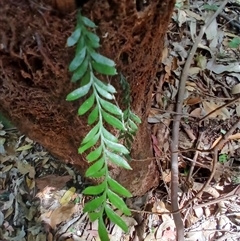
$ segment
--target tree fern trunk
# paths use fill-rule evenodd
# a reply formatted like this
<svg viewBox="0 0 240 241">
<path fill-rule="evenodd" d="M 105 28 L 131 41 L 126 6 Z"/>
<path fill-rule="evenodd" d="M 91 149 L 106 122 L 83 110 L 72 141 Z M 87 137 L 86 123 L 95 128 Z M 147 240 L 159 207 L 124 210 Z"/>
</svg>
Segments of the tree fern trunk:
<svg viewBox="0 0 240 241">
<path fill-rule="evenodd" d="M 65 101 L 66 95 L 77 86 L 71 83 L 67 67 L 74 55 L 74 50 L 65 48 L 66 39 L 74 28 L 75 15 L 58 16 L 55 12 L 45 6 L 33 4 L 26 0 L 1 0 L 0 5 L 1 46 L 0 51 L 0 110 L 11 119 L 14 124 L 23 132 L 31 138 L 37 141 L 47 148 L 50 152 L 64 161 L 73 163 L 83 175 L 88 165 L 83 156 L 78 155 L 77 150 L 79 144 L 89 129 L 85 118 L 77 116 L 78 102 L 70 103 Z M 83 12 L 99 26 L 97 32 L 101 39 L 101 53 L 115 60 L 119 71 L 126 77 L 131 86 L 132 110 L 143 119 L 133 145 L 132 157 L 135 159 L 130 163 L 134 171 L 113 169 L 111 174 L 135 195 L 141 195 L 154 186 L 158 185 L 159 175 L 154 161 L 142 160 L 152 156 L 151 141 L 147 123 L 147 118 L 150 108 L 153 82 L 163 50 L 164 38 L 173 9 L 175 0 L 125 1 L 102 0 L 87 2 L 83 7 Z M 122 98 L 121 88 L 116 78 L 109 79 L 118 89 L 118 101 Z M 64 9 L 64 2 L 72 7 L 68 0 L 59 0 L 57 5 Z"/>
</svg>

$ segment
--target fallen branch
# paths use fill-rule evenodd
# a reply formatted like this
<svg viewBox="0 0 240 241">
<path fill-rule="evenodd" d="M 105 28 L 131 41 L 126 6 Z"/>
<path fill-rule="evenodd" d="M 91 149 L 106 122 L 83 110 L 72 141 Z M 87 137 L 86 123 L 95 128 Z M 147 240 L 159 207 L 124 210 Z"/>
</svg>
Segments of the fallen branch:
<svg viewBox="0 0 240 241">
<path fill-rule="evenodd" d="M 172 210 L 174 211 L 179 210 L 178 199 L 178 155 L 179 133 L 179 128 L 182 115 L 183 98 L 184 96 L 185 88 L 190 66 L 194 55 L 196 51 L 206 29 L 216 17 L 220 14 L 222 10 L 225 6 L 229 0 L 225 0 L 218 9 L 202 28 L 190 52 L 181 75 L 180 83 L 178 92 L 178 96 L 176 110 L 177 114 L 175 116 L 173 124 L 173 133 L 171 149 L 172 154 L 171 157 L 171 192 Z M 173 216 L 177 231 L 177 241 L 184 241 L 184 228 L 183 223 L 180 212 L 175 212 Z"/>
</svg>

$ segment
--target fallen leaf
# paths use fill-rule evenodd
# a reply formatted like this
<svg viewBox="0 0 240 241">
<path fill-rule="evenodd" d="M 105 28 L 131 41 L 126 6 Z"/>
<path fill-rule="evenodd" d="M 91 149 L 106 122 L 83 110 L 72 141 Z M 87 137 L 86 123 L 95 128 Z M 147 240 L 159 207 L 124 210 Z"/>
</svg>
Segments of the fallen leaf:
<svg viewBox="0 0 240 241">
<path fill-rule="evenodd" d="M 233 94 L 239 94 L 240 92 L 240 83 L 238 83 L 238 84 L 232 87 L 231 92 Z"/>
<path fill-rule="evenodd" d="M 25 145 L 16 149 L 16 151 L 21 151 L 28 150 L 32 148 L 32 145 L 30 144 L 26 144 L 28 145 Z"/>
<path fill-rule="evenodd" d="M 68 181 L 72 179 L 72 177 L 70 175 L 64 176 L 48 175 L 43 177 L 35 179 L 36 183 L 36 187 L 37 185 L 38 189 L 43 190 L 46 186 L 52 187 L 56 189 L 59 189 L 65 186 Z"/>
<path fill-rule="evenodd" d="M 68 190 L 67 190 L 61 199 L 60 202 L 61 205 L 65 205 L 65 204 L 69 203 L 69 202 L 72 198 L 72 197 L 74 194 L 76 190 L 76 188 L 74 187 L 72 187 Z"/>
</svg>

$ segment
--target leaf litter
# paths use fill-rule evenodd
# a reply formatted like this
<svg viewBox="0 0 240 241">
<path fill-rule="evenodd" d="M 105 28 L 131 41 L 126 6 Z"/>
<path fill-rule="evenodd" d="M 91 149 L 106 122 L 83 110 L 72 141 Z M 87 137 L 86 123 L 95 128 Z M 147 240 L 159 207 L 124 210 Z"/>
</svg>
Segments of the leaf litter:
<svg viewBox="0 0 240 241">
<path fill-rule="evenodd" d="M 240 6 L 238 1 L 229 1 L 224 10 L 207 28 L 189 69 L 187 83 L 184 95 L 183 116 L 179 132 L 179 180 L 180 184 L 178 194 L 181 215 L 185 229 L 185 240 L 240 240 L 239 229 L 239 222 L 232 222 L 229 217 L 236 221 L 238 213 L 233 210 L 240 207 L 239 194 L 228 196 L 234 188 L 238 187 L 240 182 L 239 174 L 239 155 L 240 151 L 239 126 L 233 134 L 227 137 L 226 142 L 219 147 L 215 173 L 210 185 L 203 186 L 210 176 L 213 163 L 213 155 L 212 151 L 215 145 L 223 139 L 228 131 L 239 118 L 240 109 L 239 84 L 240 58 L 239 54 L 240 46 L 238 30 Z M 169 174 L 171 165 L 170 160 L 171 153 L 170 149 L 171 143 L 171 121 L 166 122 L 166 118 L 173 120 L 175 112 L 171 106 L 175 103 L 182 70 L 193 45 L 202 25 L 206 22 L 221 3 L 217 1 L 206 2 L 202 1 L 186 1 L 178 0 L 169 28 L 165 43 L 165 47 L 155 83 L 155 90 L 152 101 L 152 109 L 149 116 L 149 123 L 152 128 L 153 147 L 161 175 L 162 183 L 155 191 L 155 198 L 164 202 L 168 210 L 171 211 L 170 186 Z M 156 237 L 152 231 L 151 240 L 164 240 L 164 235 Z M 196 194 L 204 187 L 201 198 L 195 198 Z M 228 19 L 238 19 L 233 23 Z M 225 208 L 232 204 L 231 208 Z M 154 230 L 160 227 L 160 223 Z M 176 236 L 176 227 L 174 230 Z"/>
<path fill-rule="evenodd" d="M 190 206 L 185 206 L 203 186 L 210 174 L 212 163 L 212 154 L 210 150 L 226 133 L 240 115 L 240 100 L 236 97 L 239 93 L 240 69 L 240 58 L 239 54 L 240 42 L 236 27 L 238 23 L 236 20 L 229 22 L 227 16 L 233 19 L 238 19 L 240 8 L 239 1 L 228 3 L 223 14 L 210 24 L 206 31 L 190 69 L 184 96 L 183 119 L 180 130 L 180 150 L 179 161 L 180 179 L 179 196 L 180 210 L 185 228 L 185 240 L 238 240 L 240 223 L 238 218 L 240 210 L 239 189 L 240 179 L 239 175 L 240 145 L 239 127 L 236 133 L 229 136 L 227 142 L 222 146 L 218 154 L 218 161 L 215 174 L 210 186 L 205 187 L 203 195 Z M 0 214 L 0 236 L 2 240 L 99 240 L 97 233 L 97 222 L 90 223 L 87 215 L 82 212 L 83 205 L 85 201 L 81 192 L 83 183 L 80 176 L 70 167 L 51 156 L 43 147 L 24 136 L 20 135 L 15 129 L 4 130 L 2 125 L 0 131 Z M 133 217 L 122 217 L 129 227 L 129 231 L 126 235 L 115 225 L 109 223 L 108 228 L 111 240 L 176 240 L 176 228 L 171 215 L 170 185 L 171 175 L 170 166 L 171 124 L 181 73 L 191 48 L 202 25 L 219 5 L 218 1 L 212 1 L 207 4 L 203 1 L 193 1 L 189 5 L 188 1 L 178 0 L 172 18 L 166 38 L 162 59 L 159 60 L 159 69 L 155 83 L 155 89 L 152 100 L 152 109 L 149 116 L 149 121 L 152 132 L 153 147 L 162 178 L 162 183 L 157 189 L 151 191 L 142 197 L 137 197 L 127 201 L 129 206 L 135 211 Z M 193 163 L 193 172 L 189 175 Z M 204 138 L 199 138 L 203 132 Z"/>
</svg>

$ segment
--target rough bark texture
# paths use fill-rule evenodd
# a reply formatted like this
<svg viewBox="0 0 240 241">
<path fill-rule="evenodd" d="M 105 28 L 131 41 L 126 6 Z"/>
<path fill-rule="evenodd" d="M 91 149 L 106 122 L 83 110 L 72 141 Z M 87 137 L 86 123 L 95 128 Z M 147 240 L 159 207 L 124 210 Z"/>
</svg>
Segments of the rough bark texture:
<svg viewBox="0 0 240 241">
<path fill-rule="evenodd" d="M 75 116 L 80 102 L 69 103 L 65 101 L 65 96 L 77 86 L 70 82 L 70 76 L 67 67 L 74 55 L 74 50 L 65 48 L 66 40 L 74 28 L 76 14 L 60 15 L 53 9 L 47 5 L 29 0 L 1 0 L 0 6 L 0 110 L 9 117 L 21 131 L 47 148 L 50 152 L 64 161 L 72 163 L 84 174 L 88 165 L 83 156 L 78 155 L 77 150 L 79 144 L 90 128 L 86 125 L 86 119 Z M 83 7 L 83 12 L 99 26 L 97 33 L 101 38 L 102 45 L 100 52 L 115 60 L 119 71 L 125 75 L 131 86 L 133 105 L 133 110 L 141 117 L 142 121 L 134 143 L 132 155 L 135 160 L 131 162 L 134 171 L 129 171 L 117 169 L 112 169 L 112 175 L 135 195 L 141 195 L 154 186 L 158 185 L 159 175 L 154 161 L 140 160 L 152 156 L 151 141 L 147 123 L 147 117 L 150 106 L 153 82 L 161 56 L 165 35 L 174 5 L 175 0 L 161 0 L 139 1 L 128 0 L 124 1 L 112 0 L 88 1 Z M 75 8 L 72 0 L 55 0 L 54 5 L 64 12 Z M 121 95 L 121 91 L 115 77 L 110 80 L 119 90 L 119 101 Z"/>
</svg>

